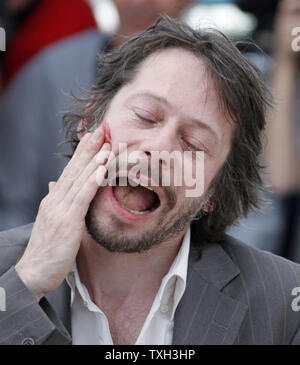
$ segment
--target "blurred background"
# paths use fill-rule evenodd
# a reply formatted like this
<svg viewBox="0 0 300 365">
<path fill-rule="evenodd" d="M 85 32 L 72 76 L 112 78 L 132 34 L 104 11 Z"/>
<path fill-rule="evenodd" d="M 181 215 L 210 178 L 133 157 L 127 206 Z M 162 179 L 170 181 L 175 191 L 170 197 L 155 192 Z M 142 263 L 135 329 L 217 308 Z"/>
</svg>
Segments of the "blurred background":
<svg viewBox="0 0 300 365">
<path fill-rule="evenodd" d="M 89 88 L 95 81 L 97 73 L 97 53 L 120 45 L 126 37 L 142 30 L 152 24 L 161 12 L 183 20 L 195 28 L 202 26 L 214 26 L 226 33 L 246 56 L 261 69 L 274 93 L 276 106 L 269 114 L 266 132 L 262 139 L 265 147 L 260 161 L 266 168 L 263 177 L 268 190 L 261 196 L 268 201 L 260 211 L 253 211 L 228 230 L 229 234 L 249 244 L 291 259 L 300 263 L 300 105 L 299 90 L 300 78 L 299 67 L 300 52 L 292 48 L 292 29 L 300 26 L 300 0 L 237 0 L 233 1 L 197 0 L 0 0 L 0 25 L 6 31 L 6 51 L 0 51 L 0 231 L 34 221 L 40 201 L 47 193 L 49 180 L 57 180 L 68 159 L 57 157 L 57 153 L 69 153 L 69 147 L 60 144 L 64 139 L 61 124 L 63 114 L 71 102 L 69 95 L 80 87 Z"/>
</svg>

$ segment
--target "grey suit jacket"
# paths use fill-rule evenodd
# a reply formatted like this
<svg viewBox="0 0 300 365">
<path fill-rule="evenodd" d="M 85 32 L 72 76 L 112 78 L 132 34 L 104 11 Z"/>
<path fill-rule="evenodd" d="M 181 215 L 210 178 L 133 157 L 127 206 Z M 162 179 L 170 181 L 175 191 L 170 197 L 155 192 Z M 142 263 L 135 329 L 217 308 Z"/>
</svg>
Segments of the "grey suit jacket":
<svg viewBox="0 0 300 365">
<path fill-rule="evenodd" d="M 223 244 L 203 243 L 201 257 L 192 234 L 186 290 L 175 314 L 174 325 L 173 344 L 184 345 L 217 344 L 300 344 L 300 311 L 292 310 L 292 301 L 296 299 L 292 294 L 292 289 L 300 286 L 300 266 L 282 258 L 246 245 L 228 236 Z M 45 297 L 38 303 L 17 275 L 14 266 L 23 253 L 30 236 L 32 225 L 28 225 L 0 233 L 0 287 L 4 288 L 6 293 L 6 311 L 0 311 L 0 344 L 20 344 L 24 343 L 47 344 L 71 344 L 70 291 L 65 281 L 61 286 Z"/>
</svg>

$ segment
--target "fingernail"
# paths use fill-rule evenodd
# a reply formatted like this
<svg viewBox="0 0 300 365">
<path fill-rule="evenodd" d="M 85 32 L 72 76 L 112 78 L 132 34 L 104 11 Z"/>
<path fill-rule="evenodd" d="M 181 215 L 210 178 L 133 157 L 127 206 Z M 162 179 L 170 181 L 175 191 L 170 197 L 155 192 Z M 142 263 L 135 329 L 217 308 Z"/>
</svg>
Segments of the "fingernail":
<svg viewBox="0 0 300 365">
<path fill-rule="evenodd" d="M 95 157 L 96 161 L 96 163 L 103 163 L 103 156 L 108 156 L 109 152 L 111 149 L 111 148 L 110 144 L 106 143 L 104 143 L 102 147 L 98 153 L 97 153 Z"/>
<path fill-rule="evenodd" d="M 106 142 L 106 143 L 103 144 L 102 149 L 103 150 L 110 150 L 111 148 L 111 144 Z"/>
<path fill-rule="evenodd" d="M 101 150 L 96 156 L 96 163 L 102 164 L 108 159 L 110 152 L 107 150 Z"/>
</svg>

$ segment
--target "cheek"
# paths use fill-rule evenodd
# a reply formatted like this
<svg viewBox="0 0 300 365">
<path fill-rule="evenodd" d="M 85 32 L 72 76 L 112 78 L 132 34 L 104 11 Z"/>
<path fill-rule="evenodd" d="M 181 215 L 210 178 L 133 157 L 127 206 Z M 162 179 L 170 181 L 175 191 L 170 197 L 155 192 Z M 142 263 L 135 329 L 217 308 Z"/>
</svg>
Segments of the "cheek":
<svg viewBox="0 0 300 365">
<path fill-rule="evenodd" d="M 108 115 L 106 119 L 105 120 L 107 124 L 108 128 L 110 132 L 112 149 L 113 152 L 116 153 L 119 151 L 119 144 L 124 144 L 125 142 L 128 146 L 129 145 L 132 139 L 133 133 L 129 131 L 124 122 L 116 117 L 112 115 Z"/>
<path fill-rule="evenodd" d="M 184 190 L 185 198 L 193 197 L 196 201 L 199 197 L 200 201 L 201 201 L 206 193 L 212 181 L 216 177 L 223 165 L 223 162 L 213 160 L 209 158 L 205 158 L 202 154 L 202 158 L 194 159 L 193 160 L 189 159 L 184 164 L 183 177 Z"/>
<path fill-rule="evenodd" d="M 206 163 L 205 154 L 202 152 L 197 152 L 197 158 L 195 153 L 190 151 L 185 151 L 182 156 L 183 156 L 182 173 L 182 181 L 185 191 L 190 190 L 194 191 L 194 197 L 198 197 L 202 195 L 205 190 L 205 187 L 207 183 L 208 179 L 206 168 Z M 187 197 L 192 195 L 186 194 Z M 175 177 L 177 175 L 175 171 Z"/>
<path fill-rule="evenodd" d="M 174 211 L 176 211 L 179 216 L 188 215 L 186 214 L 192 215 L 199 211 L 200 208 L 203 201 L 203 196 L 199 197 L 195 198 L 196 197 L 190 197 L 186 196 L 186 191 L 187 190 L 183 189 L 180 194 L 177 198 L 177 203 L 174 209 Z"/>
<path fill-rule="evenodd" d="M 126 112 L 120 110 L 116 113 L 108 113 L 108 114 L 105 119 L 110 129 L 112 139 L 114 139 L 118 141 L 123 141 L 137 134 L 134 129 L 132 125 L 129 121 L 128 117 L 124 117 L 125 114 L 126 116 Z"/>
</svg>

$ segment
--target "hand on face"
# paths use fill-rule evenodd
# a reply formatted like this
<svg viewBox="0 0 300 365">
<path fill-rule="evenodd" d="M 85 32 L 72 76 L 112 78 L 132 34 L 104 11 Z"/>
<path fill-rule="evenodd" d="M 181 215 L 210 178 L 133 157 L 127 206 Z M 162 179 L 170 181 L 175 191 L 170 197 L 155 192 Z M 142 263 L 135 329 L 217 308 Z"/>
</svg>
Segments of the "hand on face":
<svg viewBox="0 0 300 365">
<path fill-rule="evenodd" d="M 35 296 L 37 300 L 60 285 L 70 270 L 75 260 L 85 228 L 85 217 L 91 202 L 95 195 L 106 173 L 111 153 L 111 145 L 108 141 L 109 131 L 106 125 L 106 138 L 104 124 L 92 133 L 86 133 L 80 142 L 72 158 L 56 183 L 49 183 L 49 194 L 42 200 L 29 242 L 24 254 L 15 267 L 20 277 Z"/>
</svg>

